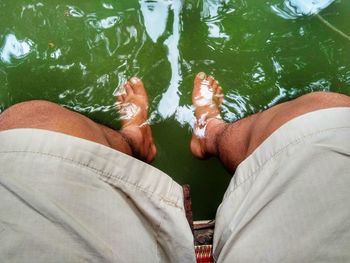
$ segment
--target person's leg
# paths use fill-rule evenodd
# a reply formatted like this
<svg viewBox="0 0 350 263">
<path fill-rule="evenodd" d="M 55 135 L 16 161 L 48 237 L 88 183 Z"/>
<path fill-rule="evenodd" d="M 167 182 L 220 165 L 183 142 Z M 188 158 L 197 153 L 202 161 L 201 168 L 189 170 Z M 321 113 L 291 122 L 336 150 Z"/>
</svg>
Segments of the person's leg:
<svg viewBox="0 0 350 263">
<path fill-rule="evenodd" d="M 14 106 L 1 115 L 0 125 L 2 130 L 17 128 L 38 128 L 47 130 L 27 129 L 8 130 L 0 132 L 0 210 L 7 213 L 1 213 L 0 227 L 1 240 L 7 240 L 0 245 L 0 257 L 2 262 L 70 262 L 82 259 L 87 262 L 194 262 L 193 237 L 183 209 L 183 189 L 171 177 L 159 170 L 113 149 L 123 150 L 147 161 L 153 158 L 155 151 L 150 128 L 147 124 L 147 96 L 141 81 L 133 78 L 124 86 L 125 92 L 117 96 L 118 100 L 117 106 L 122 118 L 122 128 L 119 133 L 52 103 L 36 101 Z M 18 240 L 21 244 L 21 252 L 11 253 L 18 250 Z M 64 133 L 90 140 L 89 141 L 62 134 Z M 47 132 L 48 129 L 61 133 Z M 136 241 L 133 233 L 137 233 Z M 138 247 L 136 254 L 134 247 Z M 100 144 L 113 147 L 105 147 Z"/>
<path fill-rule="evenodd" d="M 147 123 L 148 105 L 148 98 L 145 90 L 142 81 L 136 78 L 133 78 L 124 85 L 125 92 L 117 97 L 118 101 L 118 108 L 122 117 L 122 128 L 119 132 L 105 126 L 96 123 L 81 114 L 73 112 L 58 105 L 47 101 L 30 101 L 21 103 L 14 105 L 3 112 L 0 116 L 0 131 L 18 128 L 32 128 L 43 129 L 63 133 L 102 144 L 147 162 L 151 162 L 154 158 L 156 153 L 156 148 L 154 144 L 150 127 Z"/>
<path fill-rule="evenodd" d="M 211 156 L 216 156 L 220 159 L 227 170 L 233 172 L 242 161 L 246 158 L 268 137 L 277 129 L 290 120 L 305 113 L 321 109 L 335 107 L 350 107 L 350 97 L 336 93 L 316 92 L 302 96 L 292 101 L 283 103 L 273 107 L 265 111 L 249 116 L 231 124 L 225 123 L 220 117 L 220 107 L 223 95 L 222 90 L 217 81 L 211 76 L 207 77 L 204 73 L 199 73 L 195 78 L 192 96 L 193 105 L 195 106 L 195 115 L 197 119 L 191 141 L 191 150 L 194 155 L 199 158 L 205 158 Z"/>
</svg>

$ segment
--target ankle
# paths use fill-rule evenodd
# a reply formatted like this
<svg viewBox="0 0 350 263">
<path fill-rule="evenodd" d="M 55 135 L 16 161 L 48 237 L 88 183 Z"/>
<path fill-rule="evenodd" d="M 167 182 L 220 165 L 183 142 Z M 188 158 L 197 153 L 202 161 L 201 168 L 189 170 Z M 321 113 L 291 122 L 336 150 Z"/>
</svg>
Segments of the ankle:
<svg viewBox="0 0 350 263">
<path fill-rule="evenodd" d="M 218 140 L 222 135 L 227 125 L 225 122 L 220 119 L 210 119 L 207 124 L 206 130 L 205 133 L 204 148 L 207 153 L 212 156 L 217 156 L 219 155 L 218 144 Z"/>
</svg>

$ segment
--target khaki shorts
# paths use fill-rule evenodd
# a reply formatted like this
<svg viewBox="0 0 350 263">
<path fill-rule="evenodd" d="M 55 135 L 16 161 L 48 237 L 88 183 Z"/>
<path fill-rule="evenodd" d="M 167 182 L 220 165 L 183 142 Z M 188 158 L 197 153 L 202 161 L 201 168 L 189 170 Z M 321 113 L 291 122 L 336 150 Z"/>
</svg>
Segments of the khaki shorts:
<svg viewBox="0 0 350 263">
<path fill-rule="evenodd" d="M 290 121 L 277 130 L 244 161 L 239 166 L 226 192 L 223 200 L 217 212 L 216 226 L 214 240 L 214 257 L 219 262 L 350 262 L 350 108 L 333 108 L 309 113 Z"/>
<path fill-rule="evenodd" d="M 19 129 L 0 132 L 0 262 L 129 262 L 195 262 L 192 234 L 184 212 L 182 187 L 161 171 L 136 159 L 99 144 L 58 133 L 43 130 Z"/>
<path fill-rule="evenodd" d="M 186 219 L 183 203 L 182 188 L 167 175 L 149 165 L 99 144 L 58 133 L 32 129 L 18 129 L 0 132 L 0 262 L 195 262 L 192 233 Z M 214 258 L 220 262 L 350 262 L 350 160 L 350 108 L 334 108 L 305 114 L 287 123 L 275 132 L 250 156 L 239 166 L 230 184 L 217 213 L 214 241 Z"/>
</svg>

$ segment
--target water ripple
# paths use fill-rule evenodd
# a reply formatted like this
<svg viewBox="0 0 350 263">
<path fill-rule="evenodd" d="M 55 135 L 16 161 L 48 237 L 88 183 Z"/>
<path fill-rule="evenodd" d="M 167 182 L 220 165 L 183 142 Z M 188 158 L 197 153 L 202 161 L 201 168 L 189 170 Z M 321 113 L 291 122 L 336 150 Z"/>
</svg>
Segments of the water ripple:
<svg viewBox="0 0 350 263">
<path fill-rule="evenodd" d="M 230 38 L 230 37 L 226 32 L 225 34 L 225 29 L 222 23 L 223 19 L 235 11 L 235 8 L 231 7 L 225 9 L 224 7 L 227 1 L 211 0 L 207 0 L 203 1 L 203 6 L 201 14 L 202 20 L 207 24 L 208 28 L 208 37 L 213 38 L 217 38 L 227 40 L 231 39 Z"/>
<path fill-rule="evenodd" d="M 272 11 L 279 16 L 285 19 L 295 19 L 302 16 L 309 16 L 317 14 L 334 2 L 336 0 L 312 0 L 308 1 L 302 0 L 286 0 L 281 4 L 276 4 L 271 6 Z"/>
<path fill-rule="evenodd" d="M 21 0 L 16 4 L 0 0 L 3 23 L 0 27 L 0 66 L 8 80 L 0 78 L 2 87 L 17 87 L 21 70 L 25 71 L 23 78 L 31 85 L 41 87 L 50 86 L 45 92 L 63 104 L 78 105 L 75 109 L 85 112 L 96 112 L 104 104 L 109 110 L 114 102 L 113 94 L 130 76 L 137 75 L 143 79 L 149 89 L 153 121 L 160 122 L 172 117 L 183 126 L 193 124 L 193 113 L 190 104 L 190 91 L 194 74 L 203 70 L 228 83 L 234 82 L 236 88 L 227 90 L 226 100 L 223 106 L 225 120 L 232 121 L 292 97 L 314 90 L 334 90 L 338 84 L 346 90 L 350 84 L 350 70 L 347 58 L 349 53 L 348 46 L 329 32 L 324 32 L 322 23 L 316 19 L 302 19 L 298 21 L 285 21 L 271 15 L 271 10 L 280 17 L 290 19 L 317 14 L 335 1 L 329 0 L 289 0 L 255 1 L 205 0 L 201 1 L 161 0 L 111 1 L 106 0 L 93 3 L 68 1 L 61 4 Z M 341 8 L 345 2 L 337 1 L 332 12 L 326 13 L 327 20 L 338 25 L 344 17 Z M 13 16 L 6 16 L 7 10 L 13 10 Z M 6 98 L 4 88 L 0 97 Z M 37 73 L 31 78 L 28 73 Z M 11 68 L 19 65 L 18 70 Z M 38 77 L 47 75 L 47 79 Z M 60 79 L 64 81 L 50 81 Z"/>
<path fill-rule="evenodd" d="M 112 27 L 116 25 L 120 20 L 120 18 L 116 16 L 113 16 L 109 17 L 102 19 L 97 22 L 97 27 L 104 29 L 107 29 Z"/>
<path fill-rule="evenodd" d="M 4 44 L 0 49 L 0 58 L 2 62 L 8 65 L 14 66 L 22 62 L 23 62 L 24 57 L 25 59 L 33 50 L 33 46 L 34 48 L 35 44 L 31 39 L 27 39 L 19 40 L 17 38 L 14 34 L 10 33 L 5 36 L 5 39 Z"/>
<path fill-rule="evenodd" d="M 233 122 L 237 120 L 246 116 L 247 112 L 252 111 L 255 109 L 251 107 L 249 96 L 246 96 L 242 95 L 236 91 L 232 90 L 225 95 L 225 99 L 222 106 L 222 114 L 224 119 L 229 122 Z"/>
<path fill-rule="evenodd" d="M 85 12 L 79 8 L 75 6 L 69 5 L 67 5 L 67 9 L 65 13 L 66 16 L 69 16 L 75 18 L 81 18 L 85 16 Z"/>
</svg>

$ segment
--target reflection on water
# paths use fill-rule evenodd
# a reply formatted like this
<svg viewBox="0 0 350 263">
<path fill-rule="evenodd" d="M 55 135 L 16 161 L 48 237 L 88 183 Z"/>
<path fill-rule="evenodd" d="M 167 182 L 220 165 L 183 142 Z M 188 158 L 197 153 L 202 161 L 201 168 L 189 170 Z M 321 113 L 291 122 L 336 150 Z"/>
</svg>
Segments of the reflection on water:
<svg viewBox="0 0 350 263">
<path fill-rule="evenodd" d="M 18 24 L 28 25 L 18 35 L 16 27 L 6 27 L 6 22 L 1 39 L 0 59 L 4 66 L 12 67 L 24 63 L 29 57 L 32 63 L 38 63 L 57 77 L 80 75 L 80 81 L 74 81 L 79 85 L 58 88 L 57 99 L 61 104 L 87 112 L 95 112 L 99 109 L 113 109 L 115 102 L 112 97 L 106 99 L 106 94 L 111 95 L 133 74 L 147 79 L 149 70 L 160 75 L 156 78 L 166 79 L 153 91 L 151 122 L 156 123 L 166 119 L 172 118 L 182 125 L 192 127 L 194 117 L 190 99 L 184 99 L 191 91 L 192 83 L 188 80 L 201 70 L 223 73 L 224 86 L 230 83 L 224 79 L 234 77 L 234 85 L 227 90 L 224 113 L 226 120 L 235 120 L 255 111 L 262 110 L 286 98 L 290 93 L 284 91 L 293 89 L 284 83 L 285 77 L 295 72 L 307 69 L 312 63 L 307 58 L 309 42 L 302 40 L 307 38 L 317 45 L 329 64 L 334 63 L 338 54 L 342 53 L 342 47 L 335 48 L 336 44 L 333 39 L 325 38 L 319 41 L 315 39 L 321 33 L 315 34 L 307 21 L 296 28 L 290 23 L 290 28 L 280 29 L 274 28 L 276 22 L 266 23 L 266 21 L 275 19 L 263 8 L 270 7 L 277 15 L 286 19 L 291 19 L 316 14 L 330 6 L 333 0 L 278 0 L 255 3 L 253 1 L 207 0 L 190 3 L 179 0 L 138 0 L 138 4 L 120 1 L 121 5 L 106 0 L 99 3 L 50 5 L 35 1 L 28 4 L 25 0 L 21 0 Z M 340 70 L 335 74 L 340 82 L 348 83 L 348 65 L 340 62 L 337 66 Z M 253 91 L 259 88 L 269 93 L 265 102 L 256 104 Z M 319 83 L 320 76 L 303 83 L 303 87 L 306 91 L 312 82 Z M 104 102 L 91 107 L 91 103 L 102 96 Z M 196 56 L 186 53 L 186 49 L 191 49 Z M 301 55 L 296 52 L 305 52 L 306 56 Z M 184 28 L 191 34 L 184 34 Z M 184 16 L 188 22 L 184 26 Z M 259 59 L 252 59 L 255 55 Z M 150 64 L 144 63 L 148 59 Z"/>
<path fill-rule="evenodd" d="M 140 0 L 139 2 L 141 11 L 144 19 L 144 25 L 147 33 L 154 43 L 156 43 L 158 39 L 165 31 L 166 26 L 168 18 L 169 9 L 172 4 L 170 0 L 163 0 L 159 1 L 153 0 Z"/>
<path fill-rule="evenodd" d="M 241 118 L 245 117 L 247 111 L 248 112 L 254 112 L 255 110 L 251 104 L 249 100 L 249 96 L 243 96 L 239 94 L 235 91 L 229 91 L 229 92 L 225 94 L 225 100 L 222 106 L 222 117 L 226 120 L 230 122 L 233 122 Z M 248 107 L 250 108 L 248 111 Z"/>
<path fill-rule="evenodd" d="M 32 50 L 33 45 L 34 47 L 34 43 L 31 39 L 18 40 L 14 34 L 9 34 L 5 36 L 5 39 L 4 44 L 0 49 L 0 57 L 2 62 L 9 65 L 14 65 L 22 59 L 26 57 Z"/>
<path fill-rule="evenodd" d="M 223 15 L 227 15 L 234 11 L 234 9 L 225 10 L 225 12 L 220 13 L 221 10 L 224 4 L 228 4 L 229 0 L 221 1 L 223 0 L 204 0 L 203 3 L 203 8 L 201 14 L 202 19 L 206 24 L 208 28 L 208 37 L 215 38 L 229 39 L 230 37 L 229 35 L 225 33 L 224 29 L 221 23 L 221 19 Z"/>
<path fill-rule="evenodd" d="M 158 111 L 162 118 L 167 118 L 173 115 L 179 105 L 180 98 L 180 94 L 179 87 L 182 79 L 182 75 L 180 65 L 180 58 L 179 45 L 181 30 L 182 21 L 181 20 L 182 0 L 174 0 L 169 7 L 173 13 L 172 33 L 164 42 L 167 48 L 167 57 L 170 64 L 171 70 L 171 76 L 169 85 L 167 89 L 163 94 L 158 106 Z"/>
<path fill-rule="evenodd" d="M 68 16 L 76 18 L 81 18 L 85 16 L 85 15 L 84 11 L 75 6 L 67 5 L 67 10 L 65 11 L 65 15 Z"/>
<path fill-rule="evenodd" d="M 116 16 L 111 16 L 104 19 L 101 19 L 99 22 L 98 20 L 97 27 L 103 29 L 107 29 L 113 27 L 120 19 Z"/>
<path fill-rule="evenodd" d="M 301 16 L 306 16 L 313 15 L 318 13 L 329 6 L 329 5 L 335 1 L 336 0 L 284 0 L 282 4 L 276 4 L 271 6 L 272 10 L 278 15 L 286 19 L 295 19 Z"/>
<path fill-rule="evenodd" d="M 51 6 L 40 2 L 27 4 L 24 0 L 19 12 L 21 20 L 28 21 L 28 27 L 37 29 L 23 34 L 19 38 L 15 28 L 5 28 L 7 33 L 1 36 L 0 58 L 4 66 L 15 66 L 25 62 L 32 52 L 39 61 L 49 61 L 45 66 L 51 72 L 63 76 L 77 74 L 82 78 L 81 87 L 67 87 L 56 95 L 59 101 L 70 108 L 77 107 L 85 112 L 94 112 L 105 107 L 113 111 L 114 102 L 111 98 L 105 101 L 103 105 L 95 105 L 92 109 L 90 104 L 101 94 L 112 94 L 116 87 L 120 87 L 130 75 L 137 75 L 148 78 L 146 71 L 154 68 L 156 72 L 169 79 L 158 87 L 153 101 L 151 117 L 153 124 L 172 117 L 183 126 L 192 126 L 194 118 L 190 100 L 181 103 L 183 96 L 190 93 L 193 84 L 183 79 L 204 69 L 235 74 L 239 85 L 227 90 L 225 115 L 227 120 L 234 120 L 254 111 L 265 109 L 289 96 L 287 91 L 294 88 L 284 84 L 284 76 L 289 75 L 292 70 L 300 71 L 308 68 L 310 64 L 306 58 L 297 54 L 288 55 L 288 48 L 292 54 L 296 50 L 303 52 L 307 50 L 307 42 L 297 43 L 298 38 L 316 38 L 308 22 L 301 24 L 294 33 L 292 29 L 281 30 L 273 30 L 274 23 L 270 23 L 270 30 L 262 30 L 261 23 L 270 18 L 268 13 L 263 14 L 263 7 L 270 6 L 277 15 L 286 19 L 293 19 L 316 14 L 330 6 L 333 0 L 278 0 L 256 4 L 251 1 L 207 0 L 191 3 L 175 0 L 138 0 L 139 6 L 131 3 L 124 9 L 112 2 L 106 1 L 100 3 L 100 8 L 90 8 L 91 4 L 72 4 Z M 188 59 L 183 57 L 184 26 L 183 15 L 193 12 L 198 14 L 198 20 L 191 19 L 193 30 L 190 37 L 196 37 L 198 29 L 205 28 L 206 36 L 198 34 L 203 42 L 187 43 L 194 44 L 190 48 L 199 54 L 198 58 Z M 329 64 L 335 62 L 337 54 L 343 52 L 340 46 L 337 51 L 333 39 L 325 39 L 320 41 L 315 41 Z M 260 88 L 272 92 L 265 103 L 256 106 L 250 90 Z M 150 48 L 154 55 L 161 47 L 165 47 L 165 56 L 159 57 L 146 67 L 142 65 L 141 61 Z M 346 64 L 340 63 L 335 74 L 340 82 L 348 83 L 349 70 Z M 253 61 L 246 57 L 240 68 L 233 70 L 237 62 L 236 58 L 244 54 L 261 57 Z M 107 66 L 98 67 L 101 60 L 106 54 L 110 61 Z M 272 50 L 267 62 L 259 53 L 270 49 Z M 321 86 L 319 77 L 308 82 Z M 213 55 L 213 52 L 226 54 L 225 58 Z M 303 88 L 308 91 L 311 84 L 304 82 Z M 51 32 L 49 37 L 43 37 L 45 30 Z M 259 38 L 266 38 L 259 43 Z M 296 46 L 289 45 L 294 41 Z M 186 26 L 192 30 L 192 25 Z M 254 4 L 257 8 L 254 12 Z"/>
<path fill-rule="evenodd" d="M 38 14 L 39 10 L 39 8 L 43 7 L 44 5 L 44 4 L 40 2 L 38 3 L 30 4 L 26 4 L 22 6 L 21 10 L 20 17 L 24 17 L 23 16 L 26 11 L 30 11 L 34 13 Z"/>
</svg>

